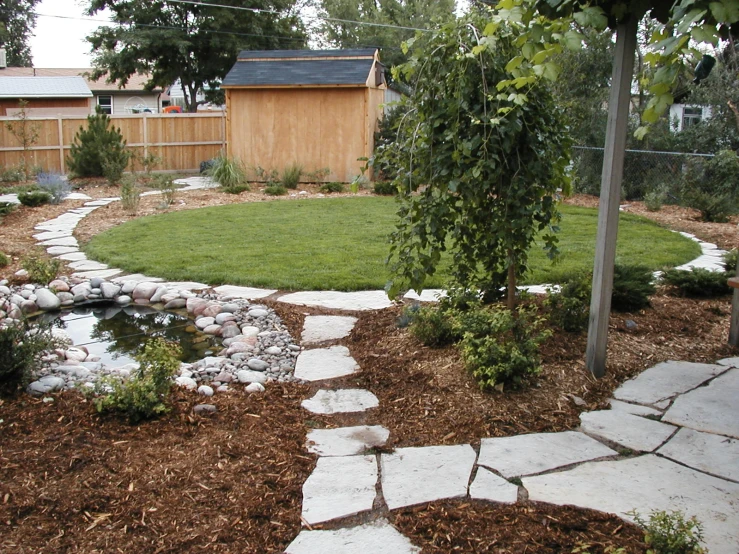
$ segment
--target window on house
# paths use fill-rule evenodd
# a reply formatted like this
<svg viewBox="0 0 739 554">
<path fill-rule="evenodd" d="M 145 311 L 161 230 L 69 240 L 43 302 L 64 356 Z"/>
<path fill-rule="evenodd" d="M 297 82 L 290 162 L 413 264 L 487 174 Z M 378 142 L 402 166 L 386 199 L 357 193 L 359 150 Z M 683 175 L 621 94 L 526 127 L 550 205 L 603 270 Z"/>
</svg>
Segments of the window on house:
<svg viewBox="0 0 739 554">
<path fill-rule="evenodd" d="M 699 107 L 683 107 L 682 128 L 683 130 L 689 127 L 698 123 L 702 120 L 702 116 L 703 110 Z"/>
<path fill-rule="evenodd" d="M 112 115 L 112 96 L 97 96 L 97 104 L 101 112 L 105 114 Z"/>
</svg>

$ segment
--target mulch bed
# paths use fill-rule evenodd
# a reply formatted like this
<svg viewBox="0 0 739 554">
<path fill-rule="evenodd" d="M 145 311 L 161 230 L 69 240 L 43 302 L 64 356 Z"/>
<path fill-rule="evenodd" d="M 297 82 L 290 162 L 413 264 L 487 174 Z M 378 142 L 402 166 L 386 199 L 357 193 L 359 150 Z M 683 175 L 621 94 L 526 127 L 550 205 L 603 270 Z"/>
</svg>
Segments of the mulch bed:
<svg viewBox="0 0 739 554">
<path fill-rule="evenodd" d="M 652 300 L 652 308 L 633 314 L 615 314 L 611 317 L 607 376 L 595 381 L 584 366 L 585 334 L 557 333 L 542 348 L 543 370 L 535 385 L 527 390 L 483 393 L 466 372 L 455 348 L 426 348 L 396 324 L 402 305 L 381 311 L 350 314 L 360 318 L 350 337 L 338 342 L 347 345 L 362 369 L 359 374 L 330 382 L 330 387 L 364 387 L 380 397 L 381 408 L 361 415 L 319 416 L 300 409 L 300 401 L 311 396 L 321 385 L 272 384 L 263 395 L 248 395 L 239 391 L 208 400 L 219 407 L 215 415 L 195 415 L 191 408 L 202 399 L 182 390 L 174 394 L 171 413 L 161 419 L 134 426 L 113 417 L 101 417 L 85 399 L 73 393 L 56 394 L 51 404 L 25 396 L 0 401 L 0 552 L 225 552 L 232 553 L 281 552 L 300 531 L 301 488 L 316 462 L 303 445 L 309 428 L 378 423 L 392 430 L 388 447 L 470 443 L 477 448 L 482 437 L 576 429 L 580 412 L 603 408 L 617 385 L 651 365 L 670 359 L 709 363 L 738 353 L 727 345 L 730 299 L 698 300 L 677 298 L 660 291 Z M 616 517 L 587 510 L 526 502 L 511 506 L 456 499 L 403 509 L 384 515 L 426 553 L 477 552 L 571 552 L 578 547 L 594 554 L 622 546 L 626 552 L 644 552 L 640 531 Z M 9 277 L 18 267 L 18 258 L 33 245 L 33 225 L 67 211 L 73 203 L 15 211 L 0 226 L 0 244 L 17 259 L 0 276 Z M 695 213 L 667 206 L 660 212 L 643 214 L 671 227 L 691 232 L 724 248 L 739 244 L 737 224 L 702 224 L 694 220 Z M 84 219 L 76 235 L 83 241 L 96 232 L 130 218 L 115 203 Z M 306 314 L 341 313 L 268 301 L 261 302 L 275 308 L 294 337 L 299 336 Z M 245 200 L 215 191 L 190 192 L 174 210 Z M 111 196 L 110 190 L 90 184 L 82 191 L 94 197 Z M 142 214 L 157 212 L 158 198 L 142 200 Z M 575 197 L 569 202 L 592 206 L 593 198 Z M 644 207 L 634 202 L 627 210 L 639 213 Z"/>
</svg>

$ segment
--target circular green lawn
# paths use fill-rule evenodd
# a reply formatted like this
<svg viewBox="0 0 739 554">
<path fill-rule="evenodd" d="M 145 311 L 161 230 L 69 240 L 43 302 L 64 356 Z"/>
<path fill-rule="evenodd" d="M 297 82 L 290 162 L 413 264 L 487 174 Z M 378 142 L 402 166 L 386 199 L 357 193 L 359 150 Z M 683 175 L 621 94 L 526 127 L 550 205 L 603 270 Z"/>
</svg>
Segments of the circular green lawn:
<svg viewBox="0 0 739 554">
<path fill-rule="evenodd" d="M 171 280 L 193 280 L 213 285 L 228 284 L 291 290 L 355 290 L 382 289 L 390 276 L 384 264 L 388 253 L 388 236 L 394 228 L 397 206 L 391 197 L 345 197 L 236 204 L 175 212 L 140 218 L 111 229 L 93 238 L 84 250 L 90 258 L 133 273 L 142 273 Z M 642 217 L 621 214 L 617 256 L 618 262 L 643 264 L 655 270 L 684 263 L 701 254 L 697 244 Z M 572 271 L 592 269 L 598 213 L 593 209 L 564 206 L 560 237 L 561 260 L 554 266 L 537 246 L 531 252 L 531 272 L 525 281 L 529 283 L 555 282 Z M 443 286 L 446 273 L 443 269 L 426 284 L 429 289 Z"/>
</svg>

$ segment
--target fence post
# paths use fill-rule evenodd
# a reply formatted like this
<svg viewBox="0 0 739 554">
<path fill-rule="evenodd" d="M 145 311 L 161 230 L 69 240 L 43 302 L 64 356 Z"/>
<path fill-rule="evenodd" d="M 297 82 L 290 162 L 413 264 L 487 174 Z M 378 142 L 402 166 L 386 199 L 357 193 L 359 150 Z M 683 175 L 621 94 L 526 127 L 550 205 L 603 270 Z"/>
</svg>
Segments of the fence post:
<svg viewBox="0 0 739 554">
<path fill-rule="evenodd" d="M 64 144 L 63 133 L 63 126 L 62 117 L 60 114 L 57 119 L 58 127 L 59 154 L 60 164 L 60 171 L 62 174 L 66 173 L 65 168 Z"/>
<path fill-rule="evenodd" d="M 143 112 L 142 124 L 143 126 L 142 132 L 143 136 L 143 154 L 145 160 L 148 155 L 148 128 L 147 113 Z"/>
</svg>

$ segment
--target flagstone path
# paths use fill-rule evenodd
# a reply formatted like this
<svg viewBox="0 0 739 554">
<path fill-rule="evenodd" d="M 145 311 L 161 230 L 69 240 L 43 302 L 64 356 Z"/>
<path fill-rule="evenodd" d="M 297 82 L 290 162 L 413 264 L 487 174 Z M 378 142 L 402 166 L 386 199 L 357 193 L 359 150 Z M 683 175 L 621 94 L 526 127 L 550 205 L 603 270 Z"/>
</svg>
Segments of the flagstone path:
<svg viewBox="0 0 739 554">
<path fill-rule="evenodd" d="M 416 553 L 421 551 L 384 519 L 386 511 L 447 498 L 468 498 L 506 503 L 528 500 L 574 505 L 614 513 L 628 520 L 633 510 L 647 517 L 652 510 L 679 510 L 703 522 L 706 545 L 712 554 L 737 554 L 739 547 L 739 356 L 708 364 L 669 361 L 650 368 L 615 391 L 610 410 L 583 413 L 579 430 L 482 439 L 479 444 L 441 445 L 396 449 L 390 453 L 376 453 L 393 431 L 374 425 L 308 431 L 305 449 L 319 455 L 316 467 L 303 486 L 302 530 L 285 552 L 293 554 Z M 322 388 L 301 404 L 308 412 L 326 414 L 365 412 L 369 422 L 380 407 L 377 396 L 363 389 L 332 389 L 330 379 L 362 371 L 345 346 L 336 343 L 350 334 L 355 317 L 307 315 L 301 343 L 309 347 L 298 356 L 295 375 Z M 77 223 L 93 210 L 118 199 L 108 198 L 94 201 L 37 226 L 36 239 L 53 255 L 73 262 L 77 277 L 122 278 L 123 271 L 85 258 L 72 234 Z M 343 292 L 328 291 L 282 294 L 277 301 L 354 312 L 387 308 L 391 304 L 383 291 Z M 699 242 L 703 255 L 680 268 L 721 269 L 721 250 L 686 233 L 680 233 Z M 235 298 L 256 299 L 273 295 L 279 291 L 224 285 L 215 291 Z M 209 180 L 197 177 L 177 181 L 191 189 L 211 187 Z M 406 296 L 423 301 L 436 301 L 444 292 L 436 290 Z M 198 290 L 209 288 L 203 283 L 168 283 L 183 289 Z M 143 275 L 126 275 L 125 280 L 163 281 Z M 342 524 L 345 518 L 359 514 L 364 524 Z M 312 525 L 329 523 L 333 529 L 313 530 Z"/>
</svg>

